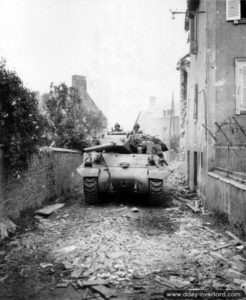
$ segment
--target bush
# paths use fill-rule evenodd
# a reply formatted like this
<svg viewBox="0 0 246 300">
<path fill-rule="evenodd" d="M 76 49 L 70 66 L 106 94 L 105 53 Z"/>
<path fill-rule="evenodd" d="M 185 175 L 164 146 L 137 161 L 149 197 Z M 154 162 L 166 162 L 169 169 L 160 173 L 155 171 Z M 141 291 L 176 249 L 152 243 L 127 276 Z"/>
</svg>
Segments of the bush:
<svg viewBox="0 0 246 300">
<path fill-rule="evenodd" d="M 28 165 L 28 161 L 31 156 L 37 149 L 38 145 L 42 143 L 41 134 L 42 136 L 43 125 L 45 121 L 38 111 L 38 105 L 35 93 L 24 87 L 22 82 L 15 72 L 6 69 L 6 63 L 3 59 L 0 63 L 0 97 L 1 101 L 0 105 L 0 126 L 1 130 L 0 135 L 1 142 L 4 146 L 4 154 L 5 152 L 4 160 L 8 171 L 17 176 L 21 170 L 25 169 Z"/>
</svg>

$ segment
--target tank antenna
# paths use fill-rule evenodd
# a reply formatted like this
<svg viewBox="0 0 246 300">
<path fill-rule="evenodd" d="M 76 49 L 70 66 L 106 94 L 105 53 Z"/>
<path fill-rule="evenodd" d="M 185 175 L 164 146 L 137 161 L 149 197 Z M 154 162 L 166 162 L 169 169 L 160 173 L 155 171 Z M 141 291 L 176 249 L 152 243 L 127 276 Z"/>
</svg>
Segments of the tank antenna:
<svg viewBox="0 0 246 300">
<path fill-rule="evenodd" d="M 133 127 L 134 129 L 134 127 L 137 123 L 141 114 L 141 111 L 140 111 L 136 120 Z"/>
</svg>

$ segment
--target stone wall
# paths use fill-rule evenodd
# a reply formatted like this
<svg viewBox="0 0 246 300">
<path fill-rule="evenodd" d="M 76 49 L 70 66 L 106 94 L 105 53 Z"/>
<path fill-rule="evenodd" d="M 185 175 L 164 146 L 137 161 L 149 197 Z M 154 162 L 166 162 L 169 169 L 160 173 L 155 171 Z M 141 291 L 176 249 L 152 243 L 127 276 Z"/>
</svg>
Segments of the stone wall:
<svg viewBox="0 0 246 300">
<path fill-rule="evenodd" d="M 19 178 L 5 178 L 3 185 L 3 191 L 4 195 L 3 200 L 3 205 L 4 215 L 14 219 L 18 218 L 21 212 L 27 209 L 40 207 L 44 203 L 53 198 L 61 196 L 72 190 L 75 186 L 79 184 L 79 178 L 76 172 L 76 168 L 82 163 L 82 155 L 80 152 L 66 149 L 50 148 L 50 151 L 41 151 L 38 155 L 34 155 L 30 162 L 28 170 L 22 173 Z"/>
<path fill-rule="evenodd" d="M 236 225 L 246 232 L 246 221 L 245 217 L 246 213 L 246 200 L 245 196 L 246 192 L 246 184 L 227 177 L 217 172 L 210 172 L 208 173 L 207 190 L 207 199 L 206 203 L 209 209 L 218 211 L 222 212 L 227 215 L 230 222 Z"/>
</svg>

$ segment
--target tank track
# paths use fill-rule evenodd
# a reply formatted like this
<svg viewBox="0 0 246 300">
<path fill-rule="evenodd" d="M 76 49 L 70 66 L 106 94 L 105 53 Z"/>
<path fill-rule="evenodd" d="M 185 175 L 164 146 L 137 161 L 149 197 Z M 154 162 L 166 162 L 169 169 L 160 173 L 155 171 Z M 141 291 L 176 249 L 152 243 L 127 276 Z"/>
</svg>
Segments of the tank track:
<svg viewBox="0 0 246 300">
<path fill-rule="evenodd" d="M 164 193 L 163 192 L 163 182 L 162 180 L 154 179 L 150 179 L 149 182 L 149 204 L 153 206 L 159 206 L 162 204 L 163 204 Z"/>
<path fill-rule="evenodd" d="M 94 205 L 99 203 L 98 190 L 98 186 L 97 177 L 84 177 L 84 190 L 85 202 L 90 205 Z"/>
</svg>

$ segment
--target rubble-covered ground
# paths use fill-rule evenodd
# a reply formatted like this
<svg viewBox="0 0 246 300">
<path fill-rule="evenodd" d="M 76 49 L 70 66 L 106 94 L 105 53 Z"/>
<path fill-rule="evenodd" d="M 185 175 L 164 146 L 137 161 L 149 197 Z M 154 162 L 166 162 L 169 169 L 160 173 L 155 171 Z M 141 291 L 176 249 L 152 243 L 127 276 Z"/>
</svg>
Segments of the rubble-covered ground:
<svg viewBox="0 0 246 300">
<path fill-rule="evenodd" d="M 246 286 L 246 281 L 244 243 L 237 232 L 217 216 L 206 212 L 195 194 L 190 192 L 185 186 L 184 175 L 181 163 L 176 162 L 169 166 L 170 174 L 168 181 L 169 186 L 163 207 L 153 208 L 142 204 L 140 199 L 134 199 L 134 204 L 128 199 L 117 199 L 113 197 L 101 206 L 85 206 L 78 197 L 74 197 L 62 208 L 47 217 L 24 215 L 16 234 L 0 245 L 0 299 L 60 299 L 164 299 L 163 292 L 167 289 L 197 289 L 210 290 L 217 289 L 243 290 Z"/>
</svg>

